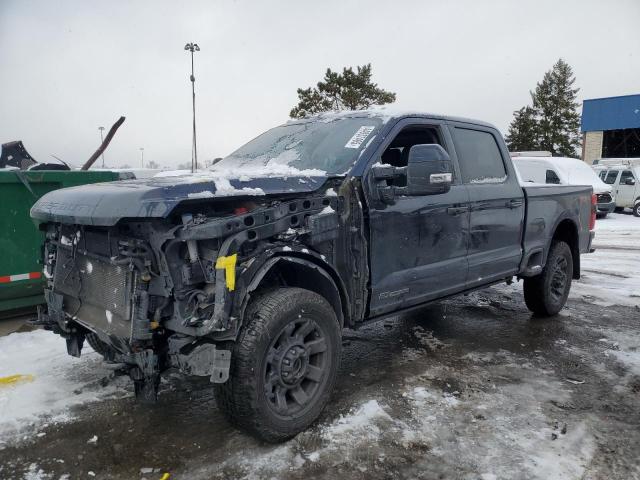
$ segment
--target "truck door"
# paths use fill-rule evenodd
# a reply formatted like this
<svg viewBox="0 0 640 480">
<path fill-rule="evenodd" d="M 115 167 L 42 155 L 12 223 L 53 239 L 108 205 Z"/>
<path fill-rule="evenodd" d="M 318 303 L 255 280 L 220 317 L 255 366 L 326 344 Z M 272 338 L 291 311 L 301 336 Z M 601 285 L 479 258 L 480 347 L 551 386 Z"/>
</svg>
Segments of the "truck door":
<svg viewBox="0 0 640 480">
<path fill-rule="evenodd" d="M 469 219 L 467 189 L 461 182 L 456 168 L 452 186 L 448 193 L 423 196 L 394 195 L 393 198 L 382 201 L 381 189 L 387 186 L 403 187 L 407 177 L 380 181 L 375 179 L 370 168 L 372 164 L 380 163 L 400 167 L 406 166 L 410 147 L 414 145 L 437 143 L 450 153 L 452 147 L 450 135 L 441 122 L 424 119 L 406 119 L 399 122 L 387 137 L 374 156 L 365 175 L 365 187 L 369 211 L 371 287 L 370 313 L 373 317 L 402 307 L 409 306 L 464 289 L 467 272 L 467 238 Z"/>
<path fill-rule="evenodd" d="M 469 269 L 467 287 L 470 288 L 513 275 L 518 271 L 522 256 L 522 236 L 525 207 L 524 194 L 518 180 L 507 150 L 497 131 L 490 127 L 484 127 L 455 122 L 450 124 L 463 184 L 467 187 L 470 204 L 470 225 L 468 259 Z"/>
</svg>

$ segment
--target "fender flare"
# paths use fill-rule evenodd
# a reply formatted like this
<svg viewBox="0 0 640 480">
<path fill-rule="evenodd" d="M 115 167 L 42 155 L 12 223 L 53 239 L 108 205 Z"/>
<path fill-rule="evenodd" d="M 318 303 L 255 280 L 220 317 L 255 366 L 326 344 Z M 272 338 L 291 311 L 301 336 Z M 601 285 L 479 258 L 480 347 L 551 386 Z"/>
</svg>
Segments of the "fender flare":
<svg viewBox="0 0 640 480">
<path fill-rule="evenodd" d="M 564 212 L 556 221 L 553 227 L 550 231 L 550 235 L 547 241 L 544 253 L 544 264 L 546 264 L 552 242 L 561 224 L 566 221 L 570 222 L 575 232 L 577 245 L 568 245 L 571 249 L 574 260 L 574 279 L 580 279 L 580 230 L 577 222 L 568 212 Z M 573 251 L 575 246 L 575 252 Z"/>
<path fill-rule="evenodd" d="M 320 288 L 324 292 L 323 296 L 328 300 L 335 312 L 341 327 L 345 326 L 345 322 L 349 317 L 349 298 L 345 288 L 334 268 L 326 261 L 324 256 L 318 254 L 306 248 L 290 247 L 286 246 L 273 248 L 265 252 L 240 273 L 238 297 L 234 301 L 233 315 L 240 319 L 244 318 L 246 308 L 251 298 L 251 294 L 258 289 L 264 279 L 270 271 L 285 262 L 307 270 L 317 275 L 317 280 L 322 279 Z"/>
</svg>

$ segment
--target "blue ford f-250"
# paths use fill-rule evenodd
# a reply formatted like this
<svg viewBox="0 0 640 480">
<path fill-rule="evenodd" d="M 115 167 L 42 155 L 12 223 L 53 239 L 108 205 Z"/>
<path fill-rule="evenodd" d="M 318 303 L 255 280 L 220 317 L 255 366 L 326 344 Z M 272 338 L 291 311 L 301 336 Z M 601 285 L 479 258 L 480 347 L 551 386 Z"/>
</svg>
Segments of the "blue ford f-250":
<svg viewBox="0 0 640 480">
<path fill-rule="evenodd" d="M 342 330 L 428 302 L 516 278 L 523 279 L 525 303 L 535 314 L 551 316 L 564 306 L 572 281 L 580 276 L 580 254 L 590 251 L 595 214 L 591 186 L 520 186 L 501 134 L 488 123 L 424 114 L 387 115 L 379 112 L 366 111 L 324 115 L 288 123 L 267 131 L 215 165 L 211 171 L 193 175 L 117 182 L 57 190 L 44 196 L 32 209 L 32 216 L 41 222 L 47 238 L 44 253 L 48 308 L 41 312 L 39 321 L 66 339 L 69 354 L 79 356 L 85 339 L 109 361 L 122 363 L 131 376 L 141 400 L 154 401 L 161 372 L 174 367 L 188 374 L 209 376 L 215 384 L 218 405 L 237 425 L 267 440 L 276 441 L 295 435 L 316 420 L 329 398 L 340 362 Z"/>
</svg>

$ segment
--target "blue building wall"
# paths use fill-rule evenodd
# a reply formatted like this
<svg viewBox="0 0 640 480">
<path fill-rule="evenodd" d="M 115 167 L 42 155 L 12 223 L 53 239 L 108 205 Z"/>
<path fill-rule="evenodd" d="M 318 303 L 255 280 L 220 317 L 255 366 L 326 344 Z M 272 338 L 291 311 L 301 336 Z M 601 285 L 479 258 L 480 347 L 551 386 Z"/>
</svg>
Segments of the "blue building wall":
<svg viewBox="0 0 640 480">
<path fill-rule="evenodd" d="M 582 132 L 591 131 L 598 131 L 613 130 L 635 128 L 640 128 L 640 94 L 632 95 L 584 100 L 582 112 L 581 129 Z"/>
</svg>

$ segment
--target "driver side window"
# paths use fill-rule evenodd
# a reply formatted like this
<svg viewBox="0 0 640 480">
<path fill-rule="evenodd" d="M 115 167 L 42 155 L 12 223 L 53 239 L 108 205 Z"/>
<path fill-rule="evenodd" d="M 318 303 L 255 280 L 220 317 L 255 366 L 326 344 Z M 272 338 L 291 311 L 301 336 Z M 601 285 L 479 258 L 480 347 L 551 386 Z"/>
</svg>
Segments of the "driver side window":
<svg viewBox="0 0 640 480">
<path fill-rule="evenodd" d="M 392 141 L 381 156 L 380 163 L 397 167 L 406 167 L 408 164 L 408 157 L 410 148 L 415 145 L 426 144 L 437 144 L 445 148 L 442 138 L 437 127 L 418 125 L 404 127 Z M 403 177 L 388 181 L 389 185 L 393 185 L 399 187 L 406 186 L 406 178 Z"/>
</svg>

